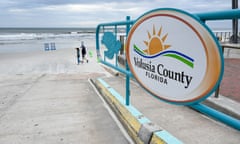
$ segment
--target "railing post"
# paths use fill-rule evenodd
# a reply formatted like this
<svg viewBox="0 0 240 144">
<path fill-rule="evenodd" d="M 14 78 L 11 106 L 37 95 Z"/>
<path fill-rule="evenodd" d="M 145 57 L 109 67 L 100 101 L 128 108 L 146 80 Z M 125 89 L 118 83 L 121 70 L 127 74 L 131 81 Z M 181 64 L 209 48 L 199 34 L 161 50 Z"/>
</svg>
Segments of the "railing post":
<svg viewBox="0 0 240 144">
<path fill-rule="evenodd" d="M 233 43 L 238 43 L 238 19 L 236 18 L 235 17 L 232 21 L 232 33 L 233 31 L 232 39 L 231 39 Z M 238 0 L 232 0 L 232 9 L 237 9 L 238 7 Z"/>
<path fill-rule="evenodd" d="M 127 73 L 126 75 L 126 105 L 129 106 L 130 104 L 130 77 Z M 126 38 L 128 35 L 129 30 L 130 32 L 130 24 L 127 24 L 126 27 Z M 128 70 L 129 72 L 129 68 L 127 62 L 125 64 L 127 72 Z M 126 19 L 126 21 L 130 21 L 130 16 L 127 16 Z"/>
<path fill-rule="evenodd" d="M 117 29 L 117 25 L 115 25 L 114 28 L 115 35 L 115 39 L 117 39 L 117 34 L 118 30 Z M 118 54 L 116 54 L 115 57 L 115 65 L 117 68 L 118 64 Z"/>
</svg>

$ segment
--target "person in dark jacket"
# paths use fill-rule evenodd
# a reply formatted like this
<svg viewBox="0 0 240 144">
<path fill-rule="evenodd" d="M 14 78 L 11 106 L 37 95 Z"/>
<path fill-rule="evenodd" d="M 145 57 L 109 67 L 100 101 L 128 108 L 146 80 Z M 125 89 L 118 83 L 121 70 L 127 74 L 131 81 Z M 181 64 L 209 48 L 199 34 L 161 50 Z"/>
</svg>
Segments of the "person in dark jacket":
<svg viewBox="0 0 240 144">
<path fill-rule="evenodd" d="M 80 62 L 80 49 L 78 48 L 76 48 L 77 54 L 77 64 L 81 63 Z"/>
<path fill-rule="evenodd" d="M 86 57 L 87 51 L 83 41 L 81 43 L 81 47 L 82 51 L 81 49 L 82 58 L 82 62 L 83 64 L 84 60 L 88 63 L 88 59 Z"/>
</svg>

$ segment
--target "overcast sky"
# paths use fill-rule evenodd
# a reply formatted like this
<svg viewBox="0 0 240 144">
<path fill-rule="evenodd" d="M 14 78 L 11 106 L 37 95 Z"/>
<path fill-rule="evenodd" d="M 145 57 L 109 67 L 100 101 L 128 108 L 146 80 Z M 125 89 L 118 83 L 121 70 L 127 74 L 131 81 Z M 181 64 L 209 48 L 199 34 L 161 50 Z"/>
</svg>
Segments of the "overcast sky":
<svg viewBox="0 0 240 144">
<path fill-rule="evenodd" d="M 231 0 L 0 0 L 0 27 L 96 27 L 100 23 L 125 20 L 126 15 L 131 16 L 132 19 L 136 19 L 144 13 L 150 10 L 163 7 L 169 7 L 181 9 L 192 13 L 196 13 L 210 11 L 231 9 Z"/>
</svg>

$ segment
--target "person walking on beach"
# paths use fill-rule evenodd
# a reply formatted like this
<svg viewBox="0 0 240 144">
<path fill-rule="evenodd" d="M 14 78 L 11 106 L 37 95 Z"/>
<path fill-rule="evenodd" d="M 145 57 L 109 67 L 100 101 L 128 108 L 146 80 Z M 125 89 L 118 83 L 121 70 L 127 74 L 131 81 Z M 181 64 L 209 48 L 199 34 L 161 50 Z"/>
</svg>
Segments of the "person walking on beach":
<svg viewBox="0 0 240 144">
<path fill-rule="evenodd" d="M 82 51 L 81 49 L 82 57 L 82 63 L 83 63 L 85 59 L 88 64 L 88 59 L 86 57 L 87 51 L 85 45 L 84 47 L 84 42 L 82 40 L 81 45 L 81 47 Z"/>
<path fill-rule="evenodd" d="M 78 48 L 76 48 L 77 54 L 77 63 L 79 66 L 80 60 L 80 49 Z"/>
</svg>

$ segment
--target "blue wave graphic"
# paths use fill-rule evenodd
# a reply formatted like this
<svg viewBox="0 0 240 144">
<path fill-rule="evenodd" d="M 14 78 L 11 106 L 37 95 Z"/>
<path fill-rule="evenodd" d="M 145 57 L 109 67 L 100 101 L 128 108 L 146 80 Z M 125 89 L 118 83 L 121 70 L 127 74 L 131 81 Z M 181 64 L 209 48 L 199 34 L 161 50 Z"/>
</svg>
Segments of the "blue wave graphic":
<svg viewBox="0 0 240 144">
<path fill-rule="evenodd" d="M 152 55 L 148 56 L 150 55 L 145 55 L 139 52 L 135 49 L 133 50 L 140 55 L 145 58 L 154 58 L 162 55 L 169 54 L 175 54 L 185 58 L 186 59 L 192 62 L 195 62 L 193 61 L 195 60 L 190 57 L 180 52 L 172 50 L 169 50 L 161 52 L 155 55 Z"/>
</svg>

